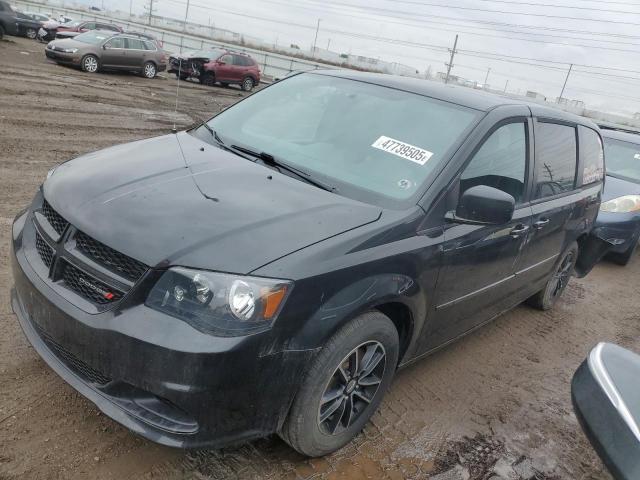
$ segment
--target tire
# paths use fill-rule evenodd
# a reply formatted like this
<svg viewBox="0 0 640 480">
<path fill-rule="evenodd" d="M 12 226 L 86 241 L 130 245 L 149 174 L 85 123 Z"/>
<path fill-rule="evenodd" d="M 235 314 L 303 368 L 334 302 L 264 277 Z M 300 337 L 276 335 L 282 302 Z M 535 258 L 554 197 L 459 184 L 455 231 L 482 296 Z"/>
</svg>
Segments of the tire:
<svg viewBox="0 0 640 480">
<path fill-rule="evenodd" d="M 4 28 L 1 24 L 0 27 L 0 40 L 2 40 L 4 36 L 5 32 Z"/>
<path fill-rule="evenodd" d="M 37 38 L 37 32 L 35 29 L 31 28 L 27 28 L 26 32 L 26 36 L 30 39 L 32 39 L 32 40 Z"/>
<path fill-rule="evenodd" d="M 249 77 L 245 77 L 242 82 L 241 85 L 241 89 L 246 92 L 250 92 L 254 87 L 254 82 L 253 78 Z"/>
<path fill-rule="evenodd" d="M 211 72 L 205 72 L 201 75 L 200 80 L 200 81 L 203 85 L 210 86 L 214 86 L 215 82 L 215 77 L 213 73 Z"/>
<path fill-rule="evenodd" d="M 619 253 L 611 253 L 606 257 L 612 262 L 622 266 L 626 266 L 631 260 L 637 248 L 638 243 L 637 238 L 630 247 L 625 252 Z"/>
<path fill-rule="evenodd" d="M 95 56 L 90 54 L 82 58 L 81 63 L 81 67 L 83 71 L 90 73 L 97 73 L 99 66 L 99 59 Z"/>
<path fill-rule="evenodd" d="M 143 68 L 142 73 L 145 78 L 151 79 L 155 78 L 157 73 L 157 69 L 156 65 L 152 62 L 146 62 L 143 66 Z"/>
<path fill-rule="evenodd" d="M 221 86 L 224 88 L 228 88 L 229 86 L 229 84 L 224 82 L 221 82 Z"/>
<path fill-rule="evenodd" d="M 527 300 L 529 305 L 540 310 L 546 311 L 552 308 L 561 296 L 574 273 L 575 266 L 579 252 L 579 248 L 577 242 L 573 242 L 567 250 L 562 255 L 560 260 L 556 265 L 552 274 L 544 288 Z"/>
<path fill-rule="evenodd" d="M 305 376 L 286 420 L 279 434 L 289 445 L 301 454 L 311 457 L 326 455 L 344 446 L 358 434 L 376 410 L 394 376 L 398 360 L 399 350 L 398 332 L 389 318 L 378 311 L 370 311 L 359 316 L 344 326 L 329 339 L 313 362 Z M 359 367 L 355 368 L 354 360 L 357 356 Z M 374 366 L 370 373 L 365 371 Z M 351 378 L 355 370 L 356 376 Z"/>
<path fill-rule="evenodd" d="M 176 73 L 176 78 L 179 80 L 185 81 L 187 80 L 189 76 L 186 74 L 180 74 Z"/>
</svg>

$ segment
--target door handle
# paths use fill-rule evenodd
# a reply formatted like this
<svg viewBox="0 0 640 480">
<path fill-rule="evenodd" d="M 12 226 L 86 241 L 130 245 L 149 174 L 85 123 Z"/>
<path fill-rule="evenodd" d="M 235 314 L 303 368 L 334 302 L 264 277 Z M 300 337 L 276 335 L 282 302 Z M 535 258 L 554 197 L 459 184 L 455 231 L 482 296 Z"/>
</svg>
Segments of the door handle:
<svg viewBox="0 0 640 480">
<path fill-rule="evenodd" d="M 520 224 L 516 226 L 510 231 L 510 235 L 514 238 L 518 238 L 524 235 L 528 232 L 529 228 L 529 226 L 521 224 Z"/>
<path fill-rule="evenodd" d="M 549 219 L 547 218 L 543 218 L 533 223 L 533 225 L 536 230 L 540 230 L 546 226 L 549 222 Z"/>
</svg>

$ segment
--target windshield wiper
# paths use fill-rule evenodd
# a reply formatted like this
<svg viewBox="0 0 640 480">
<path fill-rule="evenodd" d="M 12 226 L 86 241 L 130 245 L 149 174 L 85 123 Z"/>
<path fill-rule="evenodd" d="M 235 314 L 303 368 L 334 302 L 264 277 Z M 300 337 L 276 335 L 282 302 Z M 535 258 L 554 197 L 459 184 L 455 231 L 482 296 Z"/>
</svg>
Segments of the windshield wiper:
<svg viewBox="0 0 640 480">
<path fill-rule="evenodd" d="M 232 153 L 241 157 L 248 160 L 253 161 L 251 158 L 241 154 L 238 150 L 229 146 L 223 141 L 215 130 L 209 126 L 205 119 L 197 128 L 204 127 L 211 135 L 216 143 L 217 146 Z"/>
<path fill-rule="evenodd" d="M 231 148 L 238 151 L 252 156 L 261 160 L 265 165 L 276 167 L 279 171 L 284 170 L 295 175 L 299 178 L 308 183 L 324 190 L 331 192 L 336 192 L 337 188 L 316 179 L 313 179 L 309 173 L 285 163 L 266 152 L 256 152 L 250 149 L 236 145 L 231 145 Z"/>
</svg>

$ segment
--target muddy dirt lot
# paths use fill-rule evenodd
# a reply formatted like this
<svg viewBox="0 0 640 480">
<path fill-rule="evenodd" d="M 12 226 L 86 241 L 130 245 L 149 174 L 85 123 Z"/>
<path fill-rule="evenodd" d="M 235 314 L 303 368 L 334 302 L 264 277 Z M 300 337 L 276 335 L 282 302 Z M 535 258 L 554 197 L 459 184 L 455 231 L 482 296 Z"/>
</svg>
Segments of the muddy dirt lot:
<svg viewBox="0 0 640 480">
<path fill-rule="evenodd" d="M 640 259 L 636 258 L 627 269 L 604 262 L 586 280 L 574 280 L 556 309 L 545 314 L 522 306 L 468 337 L 399 373 L 382 407 L 366 430 L 348 447 L 326 458 L 313 460 L 302 458 L 275 437 L 220 451 L 184 452 L 161 447 L 139 438 L 107 418 L 48 369 L 26 342 L 10 309 L 9 292 L 12 280 L 8 265 L 10 226 L 13 215 L 28 203 L 50 167 L 73 156 L 123 142 L 168 133 L 174 121 L 182 128 L 242 98 L 239 89 L 207 88 L 191 83 L 182 84 L 177 116 L 173 114 L 176 80 L 168 77 L 151 80 L 124 74 L 90 75 L 45 61 L 41 44 L 11 37 L 0 43 L 0 301 L 0 479 L 227 479 L 333 478 L 358 479 L 558 479 L 610 479 L 584 438 L 571 409 L 569 386 L 572 373 L 596 341 L 609 340 L 640 351 Z"/>
</svg>

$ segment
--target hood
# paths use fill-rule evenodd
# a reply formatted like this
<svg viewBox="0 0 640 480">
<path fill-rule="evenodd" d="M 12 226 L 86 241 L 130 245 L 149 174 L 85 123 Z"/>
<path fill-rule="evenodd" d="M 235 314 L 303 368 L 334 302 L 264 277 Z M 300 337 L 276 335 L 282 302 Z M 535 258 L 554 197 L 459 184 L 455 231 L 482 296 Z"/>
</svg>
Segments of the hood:
<svg viewBox="0 0 640 480">
<path fill-rule="evenodd" d="M 177 265 L 244 274 L 302 248 L 374 221 L 380 217 L 382 209 L 330 193 L 205 143 L 184 132 L 113 147 L 86 155 L 60 165 L 44 185 L 44 195 L 53 208 L 80 230 L 109 246 L 151 266 Z"/>
<path fill-rule="evenodd" d="M 626 195 L 640 195 L 640 184 L 632 181 L 619 178 L 609 175 L 607 175 L 603 194 L 602 202 Z"/>
<path fill-rule="evenodd" d="M 57 39 L 49 43 L 54 47 L 58 47 L 68 49 L 75 48 L 79 49 L 84 48 L 90 46 L 89 44 L 78 41 L 72 38 L 67 38 L 63 39 Z"/>
</svg>

